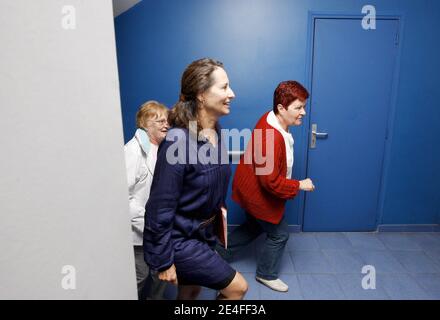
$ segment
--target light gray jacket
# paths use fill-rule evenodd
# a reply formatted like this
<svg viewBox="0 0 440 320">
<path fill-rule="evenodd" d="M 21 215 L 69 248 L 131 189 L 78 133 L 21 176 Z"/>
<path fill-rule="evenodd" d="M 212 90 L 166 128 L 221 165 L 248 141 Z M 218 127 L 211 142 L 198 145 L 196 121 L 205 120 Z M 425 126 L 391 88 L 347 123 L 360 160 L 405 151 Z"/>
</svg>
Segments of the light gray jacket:
<svg viewBox="0 0 440 320">
<path fill-rule="evenodd" d="M 157 156 L 158 147 L 151 143 L 145 131 L 141 129 L 137 129 L 135 135 L 124 147 L 127 175 L 129 195 L 129 205 L 133 236 L 133 245 L 143 245 L 143 237 L 145 206 L 149 197 Z"/>
</svg>

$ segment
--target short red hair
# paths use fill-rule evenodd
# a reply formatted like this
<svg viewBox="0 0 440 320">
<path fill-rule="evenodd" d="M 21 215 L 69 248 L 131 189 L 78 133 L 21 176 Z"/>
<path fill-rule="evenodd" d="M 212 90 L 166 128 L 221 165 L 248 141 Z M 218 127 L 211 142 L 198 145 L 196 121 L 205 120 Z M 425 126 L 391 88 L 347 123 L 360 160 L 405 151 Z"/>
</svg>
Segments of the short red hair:
<svg viewBox="0 0 440 320">
<path fill-rule="evenodd" d="M 280 83 L 277 87 L 274 92 L 273 105 L 273 110 L 276 115 L 278 112 L 277 105 L 279 104 L 283 105 L 286 109 L 291 103 L 298 99 L 303 102 L 308 99 L 309 95 L 308 91 L 298 82 L 289 80 L 290 81 L 284 81 Z"/>
</svg>

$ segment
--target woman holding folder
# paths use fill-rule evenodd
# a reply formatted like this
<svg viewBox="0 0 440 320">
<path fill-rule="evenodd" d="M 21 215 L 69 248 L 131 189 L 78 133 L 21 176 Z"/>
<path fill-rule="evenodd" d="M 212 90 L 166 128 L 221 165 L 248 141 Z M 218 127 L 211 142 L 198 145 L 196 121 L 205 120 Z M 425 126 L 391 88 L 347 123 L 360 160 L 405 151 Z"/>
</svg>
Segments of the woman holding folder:
<svg viewBox="0 0 440 320">
<path fill-rule="evenodd" d="M 196 299 L 202 286 L 221 291 L 218 299 L 242 299 L 247 290 L 247 284 L 242 275 L 235 270 L 213 250 L 217 242 L 217 226 L 222 220 L 222 211 L 225 212 L 225 202 L 230 174 L 230 169 L 226 150 L 222 142 L 218 120 L 222 116 L 229 114 L 230 103 L 235 97 L 222 63 L 211 59 L 200 59 L 190 64 L 184 72 L 181 81 L 181 92 L 179 100 L 170 112 L 168 120 L 171 127 L 159 148 L 158 157 L 149 200 L 146 206 L 147 215 L 144 231 L 144 257 L 150 268 L 159 272 L 159 279 L 178 284 L 178 299 Z"/>
</svg>

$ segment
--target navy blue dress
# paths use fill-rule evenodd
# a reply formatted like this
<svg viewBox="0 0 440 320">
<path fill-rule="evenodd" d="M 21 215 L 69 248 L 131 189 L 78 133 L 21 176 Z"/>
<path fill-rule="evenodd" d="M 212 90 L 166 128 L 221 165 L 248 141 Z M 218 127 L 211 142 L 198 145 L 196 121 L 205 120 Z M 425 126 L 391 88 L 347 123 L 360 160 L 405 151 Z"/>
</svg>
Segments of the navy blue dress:
<svg viewBox="0 0 440 320">
<path fill-rule="evenodd" d="M 220 135 L 217 147 L 206 141 L 198 141 L 192 137 L 187 129 L 179 128 L 174 128 L 168 131 L 166 138 L 159 147 L 156 166 L 149 199 L 146 205 L 146 210 L 143 247 L 145 260 L 152 270 L 162 271 L 168 269 L 171 265 L 175 265 L 179 284 L 188 285 L 199 285 L 218 290 L 227 287 L 234 277 L 236 272 L 213 249 L 217 241 L 213 219 L 225 202 L 231 170 L 228 161 L 228 156 Z M 205 156 L 212 156 L 210 161 Z"/>
</svg>

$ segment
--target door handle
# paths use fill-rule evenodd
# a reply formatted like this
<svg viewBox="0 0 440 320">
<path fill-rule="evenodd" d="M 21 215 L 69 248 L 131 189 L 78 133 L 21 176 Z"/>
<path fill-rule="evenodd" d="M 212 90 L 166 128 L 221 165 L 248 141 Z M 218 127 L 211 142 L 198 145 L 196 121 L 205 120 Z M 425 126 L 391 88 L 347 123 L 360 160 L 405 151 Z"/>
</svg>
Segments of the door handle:
<svg viewBox="0 0 440 320">
<path fill-rule="evenodd" d="M 321 132 L 317 132 L 317 124 L 312 124 L 311 137 L 311 143 L 310 148 L 316 148 L 316 139 L 325 139 L 328 137 L 328 133 Z"/>
<path fill-rule="evenodd" d="M 316 138 L 320 139 L 324 139 L 328 137 L 328 133 L 321 133 L 314 131 L 312 131 L 312 135 L 313 133 L 316 137 Z"/>
</svg>

